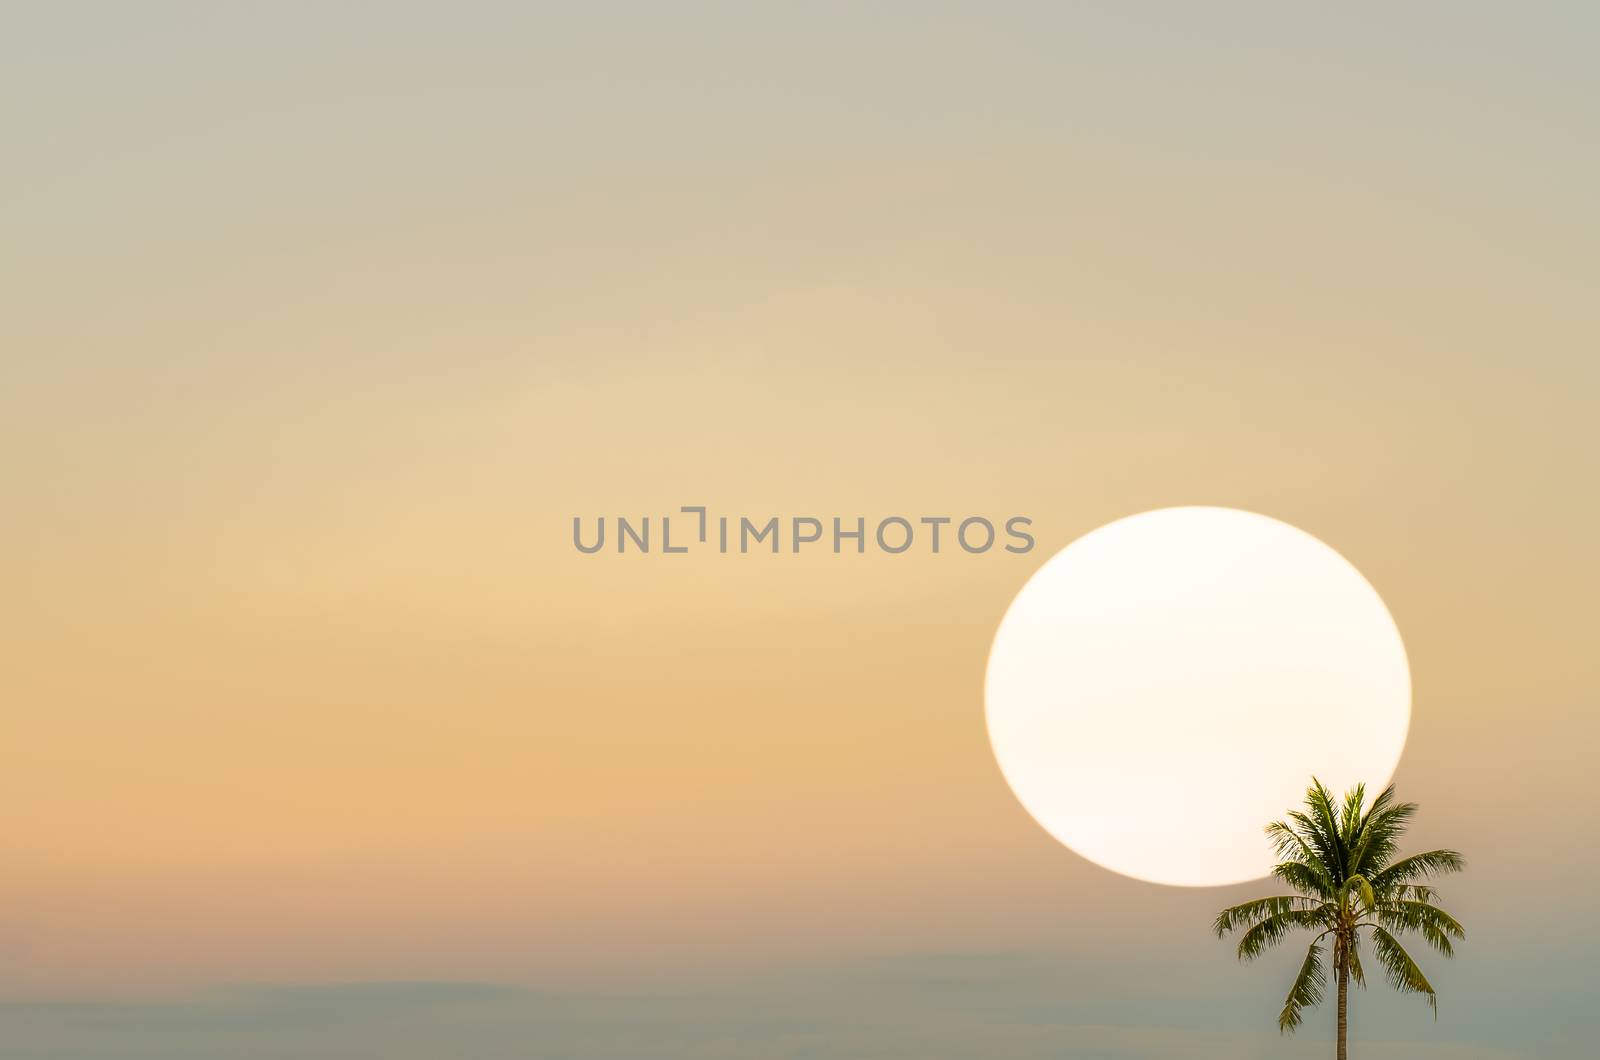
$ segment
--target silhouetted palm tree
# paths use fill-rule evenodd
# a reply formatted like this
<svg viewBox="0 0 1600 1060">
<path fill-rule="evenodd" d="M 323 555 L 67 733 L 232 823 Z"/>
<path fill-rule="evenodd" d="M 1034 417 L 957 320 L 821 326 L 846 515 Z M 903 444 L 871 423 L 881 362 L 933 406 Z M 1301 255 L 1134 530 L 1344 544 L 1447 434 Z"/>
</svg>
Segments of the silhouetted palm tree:
<svg viewBox="0 0 1600 1060">
<path fill-rule="evenodd" d="M 1395 860 L 1399 838 L 1418 808 L 1412 803 L 1396 803 L 1392 785 L 1366 807 L 1364 786 L 1356 786 L 1338 807 L 1321 783 L 1314 780 L 1306 795 L 1306 808 L 1266 827 L 1281 860 L 1272 875 L 1299 893 L 1258 899 L 1221 911 L 1213 925 L 1218 937 L 1243 930 L 1237 950 L 1240 961 L 1249 961 L 1284 939 L 1295 928 L 1316 932 L 1278 1019 L 1280 1031 L 1288 1034 L 1300 1025 L 1304 1010 L 1322 1002 L 1328 978 L 1328 947 L 1337 988 L 1337 1060 L 1347 1060 L 1348 990 L 1350 981 L 1366 986 L 1360 953 L 1364 935 L 1389 981 L 1398 991 L 1424 994 L 1437 1016 L 1437 998 L 1434 988 L 1396 936 L 1415 932 L 1446 958 L 1453 956 L 1452 941 L 1465 938 L 1463 926 L 1435 904 L 1437 892 L 1419 881 L 1462 870 L 1466 862 L 1453 850 L 1435 850 Z"/>
</svg>

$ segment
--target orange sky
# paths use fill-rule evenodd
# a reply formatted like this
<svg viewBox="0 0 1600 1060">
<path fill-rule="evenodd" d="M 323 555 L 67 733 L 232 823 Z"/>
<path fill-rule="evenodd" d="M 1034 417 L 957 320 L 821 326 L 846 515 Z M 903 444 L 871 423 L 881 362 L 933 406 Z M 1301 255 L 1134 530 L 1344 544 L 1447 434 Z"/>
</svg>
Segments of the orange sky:
<svg viewBox="0 0 1600 1060">
<path fill-rule="evenodd" d="M 1540 851 L 1539 888 L 1593 910 L 1574 874 L 1594 868 L 1560 807 L 1581 796 L 1596 684 L 1594 236 L 1593 74 L 1563 42 L 1473 14 L 1444 31 L 1401 12 L 1400 45 L 1323 23 L 1296 56 L 1275 47 L 1299 30 L 1266 14 L 1242 38 L 1195 23 L 1210 51 L 1110 15 L 834 25 L 845 14 L 709 16 L 618 37 L 615 79 L 580 62 L 610 31 L 573 13 L 550 41 L 510 9 L 471 32 L 410 8 L 376 32 L 345 14 L 302 36 L 304 13 L 82 28 L 46 17 L 11 67 L 3 373 L 2 633 L 0 983 L 19 996 L 133 992 L 239 980 L 470 978 L 572 986 L 907 951 L 1111 946 L 1119 909 L 1157 900 L 1155 926 L 1189 924 L 1226 895 L 1162 893 L 1103 872 L 1051 843 L 1004 788 L 984 738 L 980 689 L 989 638 L 1014 591 L 1054 551 L 1101 522 L 1151 507 L 1202 502 L 1262 511 L 1313 532 L 1360 567 L 1394 612 L 1414 666 L 1415 720 L 1398 781 L 1425 808 L 1418 842 L 1447 837 L 1474 857 L 1460 897 L 1491 948 L 1557 937 L 1541 913 L 1504 925 L 1492 912 Z M 732 515 L 1028 514 L 1039 547 L 1026 555 L 583 556 L 569 544 L 572 516 L 657 514 L 698 502 Z M 1170 959 L 1210 951 L 1185 935 Z M 681 64 L 646 45 L 666 32 Z"/>
</svg>

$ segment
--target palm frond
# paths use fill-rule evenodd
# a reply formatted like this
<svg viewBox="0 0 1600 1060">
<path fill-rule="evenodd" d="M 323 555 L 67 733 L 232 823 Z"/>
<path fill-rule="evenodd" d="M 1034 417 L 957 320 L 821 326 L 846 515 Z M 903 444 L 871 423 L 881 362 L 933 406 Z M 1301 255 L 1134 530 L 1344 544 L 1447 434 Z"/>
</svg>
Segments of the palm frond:
<svg viewBox="0 0 1600 1060">
<path fill-rule="evenodd" d="M 1377 898 L 1374 889 L 1371 884 L 1363 875 L 1352 875 L 1346 881 L 1340 892 L 1339 905 L 1343 908 L 1350 895 L 1354 894 L 1359 900 L 1366 911 L 1370 912 L 1376 908 Z"/>
<path fill-rule="evenodd" d="M 1448 913 L 1436 906 L 1423 902 L 1407 900 L 1392 900 L 1381 904 L 1375 914 L 1380 924 L 1392 932 L 1416 931 L 1437 951 L 1447 958 L 1454 956 L 1452 940 L 1465 940 L 1464 927 Z"/>
<path fill-rule="evenodd" d="M 1457 851 L 1440 849 L 1409 856 L 1393 863 L 1373 878 L 1373 886 L 1380 891 L 1417 880 L 1458 872 L 1465 868 L 1465 859 Z"/>
<path fill-rule="evenodd" d="M 1292 860 L 1278 863 L 1273 870 L 1273 875 L 1286 884 L 1308 895 L 1325 900 L 1333 900 L 1336 895 L 1336 889 L 1321 863 Z"/>
<path fill-rule="evenodd" d="M 1320 1004 L 1324 997 L 1327 977 L 1321 942 L 1313 942 L 1310 947 L 1286 999 L 1278 1021 L 1281 1033 L 1291 1033 L 1302 1023 L 1304 1010 Z"/>
<path fill-rule="evenodd" d="M 1219 913 L 1213 925 L 1213 929 L 1219 938 L 1235 930 L 1251 926 L 1270 916 L 1305 908 L 1311 900 L 1297 895 L 1287 895 L 1256 899 L 1226 909 Z"/>
<path fill-rule="evenodd" d="M 1424 994 L 1437 1019 L 1437 994 L 1424 974 L 1399 941 L 1381 926 L 1372 926 L 1373 940 L 1375 954 L 1384 967 L 1390 983 L 1397 991 Z"/>
<path fill-rule="evenodd" d="M 1336 882 L 1342 883 L 1347 870 L 1348 858 L 1337 820 L 1337 812 L 1331 795 L 1320 781 L 1313 777 L 1313 783 L 1307 794 L 1307 803 L 1312 811 L 1312 818 L 1318 821 L 1326 842 L 1326 857 Z"/>
<path fill-rule="evenodd" d="M 1367 852 L 1378 832 L 1372 828 L 1375 815 L 1382 813 L 1393 796 L 1392 785 L 1379 794 L 1370 807 L 1363 807 L 1365 788 L 1359 784 L 1346 799 L 1345 814 L 1356 814 L 1357 818 L 1348 844 L 1350 851 L 1348 870 L 1353 873 L 1366 871 L 1370 863 Z"/>
<path fill-rule="evenodd" d="M 1323 926 L 1322 916 L 1317 910 L 1287 910 L 1267 917 L 1259 921 L 1241 936 L 1237 949 L 1237 956 L 1240 961 L 1248 962 L 1278 943 L 1294 928 L 1315 928 Z"/>
<path fill-rule="evenodd" d="M 1408 884 L 1396 885 L 1391 888 L 1393 892 L 1392 897 L 1398 900 L 1414 900 L 1427 903 L 1433 902 L 1438 896 L 1438 892 L 1434 889 L 1424 885 Z"/>
<path fill-rule="evenodd" d="M 1358 783 L 1344 794 L 1339 815 L 1339 832 L 1342 843 L 1348 852 L 1353 850 L 1358 840 L 1358 834 L 1364 819 L 1365 783 Z"/>
<path fill-rule="evenodd" d="M 1338 852 L 1337 839 L 1327 832 L 1325 824 L 1304 812 L 1296 810 L 1286 814 L 1291 828 L 1310 849 L 1309 861 L 1321 865 L 1335 885 L 1343 881 L 1343 863 Z"/>
<path fill-rule="evenodd" d="M 1398 842 L 1406 824 L 1417 811 L 1415 803 L 1393 804 L 1394 790 L 1392 785 L 1382 792 L 1363 816 L 1358 829 L 1359 838 L 1350 855 L 1349 871 L 1371 876 L 1384 868 L 1397 850 Z"/>
<path fill-rule="evenodd" d="M 1393 801 L 1396 795 L 1395 785 L 1391 784 L 1381 792 L 1365 810 L 1360 827 L 1364 830 L 1369 822 L 1375 817 L 1383 813 Z"/>
<path fill-rule="evenodd" d="M 1361 931 L 1370 931 L 1371 950 L 1389 983 L 1402 992 L 1423 994 L 1437 1019 L 1437 992 L 1398 937 L 1416 934 L 1447 958 L 1466 935 L 1461 923 L 1437 906 L 1433 878 L 1462 870 L 1466 861 L 1455 850 L 1435 850 L 1395 860 L 1408 823 L 1417 812 L 1417 804 L 1398 801 L 1392 784 L 1367 803 L 1365 786 L 1357 783 L 1338 802 L 1315 777 L 1301 806 L 1265 828 L 1279 859 L 1271 873 L 1293 893 L 1260 898 L 1222 910 L 1212 925 L 1218 937 L 1238 933 L 1237 958 L 1248 963 L 1301 928 L 1315 933 L 1279 1016 L 1280 1031 L 1288 1034 L 1300 1026 L 1306 1010 L 1324 1000 L 1332 960 L 1343 984 L 1345 975 L 1365 989 Z"/>
<path fill-rule="evenodd" d="M 1316 877 L 1316 883 L 1310 883 L 1310 876 L 1302 874 L 1308 882 L 1303 885 L 1294 881 L 1285 880 L 1322 898 L 1332 899 L 1336 886 L 1319 843 L 1313 846 L 1313 840 L 1288 821 L 1276 821 L 1267 826 L 1266 833 L 1273 842 L 1278 856 L 1284 864 L 1299 864 L 1306 867 L 1307 873 Z M 1304 815 L 1289 814 L 1291 818 L 1298 816 L 1305 821 Z"/>
</svg>

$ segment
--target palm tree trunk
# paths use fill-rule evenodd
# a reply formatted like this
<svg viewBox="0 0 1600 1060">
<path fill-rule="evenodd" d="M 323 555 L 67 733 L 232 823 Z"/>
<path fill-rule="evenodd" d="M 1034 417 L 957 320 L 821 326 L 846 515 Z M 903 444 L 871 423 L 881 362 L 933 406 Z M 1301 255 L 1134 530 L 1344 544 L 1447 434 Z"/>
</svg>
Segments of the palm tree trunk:
<svg viewBox="0 0 1600 1060">
<path fill-rule="evenodd" d="M 1349 972 L 1349 963 L 1348 950 L 1341 939 L 1337 947 L 1336 965 L 1337 985 L 1337 1019 L 1336 1060 L 1347 1060 L 1347 1036 L 1348 1024 L 1347 1015 Z"/>
</svg>

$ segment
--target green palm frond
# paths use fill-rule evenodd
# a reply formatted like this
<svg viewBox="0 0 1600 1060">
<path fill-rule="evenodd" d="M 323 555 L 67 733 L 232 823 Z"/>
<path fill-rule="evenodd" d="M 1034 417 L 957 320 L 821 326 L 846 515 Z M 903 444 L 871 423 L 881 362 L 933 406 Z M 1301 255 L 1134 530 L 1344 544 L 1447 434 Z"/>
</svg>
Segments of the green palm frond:
<svg viewBox="0 0 1600 1060">
<path fill-rule="evenodd" d="M 1263 918 L 1241 936 L 1237 949 L 1237 959 L 1247 962 L 1279 943 L 1294 928 L 1316 928 L 1324 925 L 1322 914 L 1316 910 L 1289 910 Z"/>
<path fill-rule="evenodd" d="M 1348 952 L 1348 958 L 1351 977 L 1358 986 L 1365 989 L 1366 981 L 1363 967 L 1360 958 L 1359 937 L 1352 936 Z"/>
<path fill-rule="evenodd" d="M 1409 856 L 1390 865 L 1373 878 L 1374 887 L 1381 889 L 1461 871 L 1466 867 L 1465 859 L 1457 851 L 1441 849 Z"/>
<path fill-rule="evenodd" d="M 1392 932 L 1416 931 L 1436 950 L 1447 958 L 1454 955 L 1452 940 L 1465 940 L 1465 931 L 1461 924 L 1443 910 L 1429 903 L 1407 900 L 1384 902 L 1376 911 L 1377 922 Z"/>
<path fill-rule="evenodd" d="M 1443 909 L 1428 902 L 1408 899 L 1389 899 L 1380 903 L 1376 910 L 1377 916 L 1382 920 L 1393 920 L 1383 926 L 1393 929 L 1413 930 L 1424 924 L 1432 924 L 1457 939 L 1465 939 L 1465 928 L 1453 917 Z"/>
<path fill-rule="evenodd" d="M 1339 812 L 1334 805 L 1332 795 L 1320 781 L 1313 778 L 1313 784 L 1307 793 L 1307 802 L 1314 819 L 1319 822 L 1326 842 L 1326 858 L 1331 868 L 1335 869 L 1334 876 L 1336 882 L 1342 883 L 1347 872 L 1348 856 L 1338 823 Z"/>
<path fill-rule="evenodd" d="M 1399 941 L 1382 927 L 1374 926 L 1372 930 L 1374 950 L 1380 962 L 1384 967 L 1390 984 L 1398 991 L 1423 994 L 1437 1018 L 1437 994 L 1424 974 Z"/>
<path fill-rule="evenodd" d="M 1341 1005 L 1346 1001 L 1348 982 L 1366 987 L 1361 932 L 1370 931 L 1367 940 L 1388 981 L 1403 992 L 1424 994 L 1437 1017 L 1437 993 L 1398 936 L 1419 936 L 1441 956 L 1454 956 L 1454 944 L 1466 938 L 1463 925 L 1438 906 L 1432 879 L 1464 869 L 1465 859 L 1453 850 L 1435 850 L 1395 860 L 1404 834 L 1417 810 L 1416 804 L 1398 801 L 1393 786 L 1387 787 L 1368 803 L 1366 788 L 1358 783 L 1337 802 L 1322 783 L 1314 778 L 1302 805 L 1266 827 L 1266 834 L 1279 858 L 1271 873 L 1293 893 L 1257 899 L 1222 910 L 1212 925 L 1218 937 L 1238 932 L 1237 957 L 1248 963 L 1300 929 L 1314 935 L 1279 1017 L 1280 1030 L 1287 1034 L 1300 1026 L 1306 1010 L 1322 1002 L 1329 981 L 1337 977 Z"/>
<path fill-rule="evenodd" d="M 1347 842 L 1349 849 L 1348 871 L 1352 873 L 1364 873 L 1372 870 L 1376 852 L 1375 840 L 1381 839 L 1383 830 L 1373 826 L 1382 821 L 1388 802 L 1392 797 L 1392 787 L 1382 792 L 1372 806 L 1363 810 L 1357 799 L 1364 799 L 1364 786 L 1358 785 L 1346 799 L 1345 809 L 1347 814 L 1353 812 L 1357 815 Z"/>
<path fill-rule="evenodd" d="M 1333 884 L 1326 871 L 1320 864 L 1314 862 L 1294 861 L 1284 861 L 1274 867 L 1273 874 L 1281 881 L 1305 894 L 1324 900 L 1331 900 L 1335 898 L 1337 889 Z"/>
<path fill-rule="evenodd" d="M 1267 836 L 1285 865 L 1304 865 L 1301 875 L 1302 882 L 1280 876 L 1284 882 L 1321 898 L 1333 898 L 1333 893 L 1338 887 L 1328 870 L 1322 854 L 1310 841 L 1286 821 L 1273 821 L 1267 827 Z"/>
<path fill-rule="evenodd" d="M 1454 948 L 1450 938 L 1444 931 L 1430 923 L 1424 923 L 1419 930 L 1424 939 L 1441 955 L 1448 959 L 1454 958 Z"/>
<path fill-rule="evenodd" d="M 1362 875 L 1352 875 L 1346 881 L 1340 892 L 1340 907 L 1346 905 L 1350 896 L 1354 895 L 1366 911 L 1371 912 L 1377 907 L 1377 897 L 1371 883 Z"/>
<path fill-rule="evenodd" d="M 1363 809 L 1365 802 L 1365 784 L 1359 783 L 1345 794 L 1339 814 L 1339 834 L 1344 845 L 1348 850 L 1353 850 L 1356 845 L 1360 828 L 1364 818 Z"/>
<path fill-rule="evenodd" d="M 1393 804 L 1394 790 L 1392 786 L 1382 792 L 1362 817 L 1358 829 L 1358 838 L 1350 856 L 1349 871 L 1371 876 L 1382 870 L 1393 857 L 1398 847 L 1398 841 L 1411 817 L 1415 814 L 1417 807 L 1414 803 Z"/>
<path fill-rule="evenodd" d="M 1414 900 L 1427 903 L 1433 902 L 1438 896 L 1438 892 L 1434 889 L 1425 885 L 1409 884 L 1391 885 L 1392 897 L 1398 900 Z"/>
<path fill-rule="evenodd" d="M 1235 930 L 1252 926 L 1270 916 L 1307 908 L 1311 900 L 1297 895 L 1284 895 L 1257 899 L 1228 908 L 1219 913 L 1212 927 L 1219 938 Z"/>
<path fill-rule="evenodd" d="M 1392 783 L 1382 791 L 1363 812 L 1361 816 L 1361 826 L 1364 830 L 1368 823 L 1374 818 L 1382 814 L 1389 808 L 1396 796 L 1396 788 Z"/>
<path fill-rule="evenodd" d="M 1335 885 L 1342 883 L 1344 859 L 1340 856 L 1337 837 L 1328 831 L 1326 823 L 1307 813 L 1296 810 L 1287 815 L 1289 825 L 1311 849 L 1312 853 L 1310 860 L 1324 868 Z"/>
<path fill-rule="evenodd" d="M 1291 1033 L 1302 1023 L 1304 1010 L 1320 1004 L 1324 996 L 1327 979 L 1327 974 L 1323 956 L 1323 948 L 1320 942 L 1312 942 L 1295 980 L 1287 996 L 1278 1021 L 1280 1033 Z"/>
</svg>

